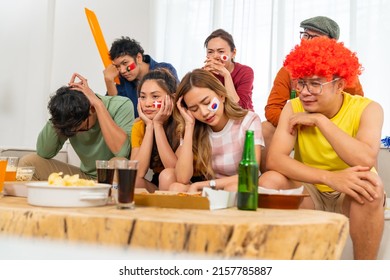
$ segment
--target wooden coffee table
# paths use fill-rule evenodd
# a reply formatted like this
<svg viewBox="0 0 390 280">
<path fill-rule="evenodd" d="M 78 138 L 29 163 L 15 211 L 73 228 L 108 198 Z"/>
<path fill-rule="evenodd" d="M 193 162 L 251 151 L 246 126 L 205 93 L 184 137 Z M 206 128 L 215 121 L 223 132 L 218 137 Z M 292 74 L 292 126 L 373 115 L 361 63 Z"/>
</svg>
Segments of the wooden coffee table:
<svg viewBox="0 0 390 280">
<path fill-rule="evenodd" d="M 195 254 L 204 254 L 221 258 L 291 259 L 340 259 L 349 231 L 348 219 L 344 215 L 311 210 L 286 210 L 258 209 L 258 211 L 241 211 L 234 208 L 213 211 L 207 210 L 172 209 L 148 207 L 137 207 L 133 210 L 117 210 L 115 205 L 91 208 L 50 208 L 30 206 L 25 198 L 7 196 L 0 199 L 0 233 L 18 237 L 30 237 L 66 241 L 72 241 L 119 246 L 128 249 L 137 248 Z"/>
</svg>

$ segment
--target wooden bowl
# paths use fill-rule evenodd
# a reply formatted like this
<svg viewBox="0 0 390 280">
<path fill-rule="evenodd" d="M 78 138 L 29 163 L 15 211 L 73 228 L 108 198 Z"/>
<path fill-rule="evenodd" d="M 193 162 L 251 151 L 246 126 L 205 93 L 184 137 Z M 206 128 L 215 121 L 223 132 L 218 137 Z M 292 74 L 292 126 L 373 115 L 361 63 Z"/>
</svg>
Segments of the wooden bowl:
<svg viewBox="0 0 390 280">
<path fill-rule="evenodd" d="M 308 194 L 293 194 L 289 195 L 283 194 L 263 194 L 263 193 L 258 195 L 258 207 L 261 208 L 285 209 L 298 209 L 304 197 L 309 196 Z"/>
</svg>

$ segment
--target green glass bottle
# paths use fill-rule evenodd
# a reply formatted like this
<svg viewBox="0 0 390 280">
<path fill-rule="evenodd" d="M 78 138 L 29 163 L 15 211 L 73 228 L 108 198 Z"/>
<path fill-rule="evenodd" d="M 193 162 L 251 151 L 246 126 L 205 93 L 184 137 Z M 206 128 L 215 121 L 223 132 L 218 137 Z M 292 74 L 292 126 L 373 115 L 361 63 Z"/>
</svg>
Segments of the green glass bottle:
<svg viewBox="0 0 390 280">
<path fill-rule="evenodd" d="M 291 89 L 290 95 L 290 99 L 293 99 L 297 97 L 296 91 L 294 88 L 292 91 Z"/>
<path fill-rule="evenodd" d="M 246 130 L 246 136 L 242 159 L 239 165 L 238 176 L 238 185 L 237 204 L 237 208 L 241 210 L 252 210 L 256 211 L 258 207 L 258 181 L 259 169 L 258 164 L 256 160 L 255 154 L 254 135 L 254 131 L 250 130 Z"/>
</svg>

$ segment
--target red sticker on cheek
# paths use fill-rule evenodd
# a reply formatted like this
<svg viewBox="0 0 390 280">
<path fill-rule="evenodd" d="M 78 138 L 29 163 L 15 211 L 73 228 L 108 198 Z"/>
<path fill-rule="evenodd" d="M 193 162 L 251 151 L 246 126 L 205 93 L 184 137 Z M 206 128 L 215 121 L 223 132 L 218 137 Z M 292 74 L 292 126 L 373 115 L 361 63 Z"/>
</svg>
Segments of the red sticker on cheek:
<svg viewBox="0 0 390 280">
<path fill-rule="evenodd" d="M 226 61 L 230 58 L 226 55 L 225 54 L 221 55 L 221 57 L 220 57 L 222 61 Z"/>
<path fill-rule="evenodd" d="M 136 66 L 134 62 L 132 63 L 131 64 L 127 66 L 126 70 L 129 72 L 136 68 Z"/>
<path fill-rule="evenodd" d="M 161 102 L 157 101 L 154 101 L 153 103 L 153 107 L 156 108 L 161 108 Z"/>
</svg>

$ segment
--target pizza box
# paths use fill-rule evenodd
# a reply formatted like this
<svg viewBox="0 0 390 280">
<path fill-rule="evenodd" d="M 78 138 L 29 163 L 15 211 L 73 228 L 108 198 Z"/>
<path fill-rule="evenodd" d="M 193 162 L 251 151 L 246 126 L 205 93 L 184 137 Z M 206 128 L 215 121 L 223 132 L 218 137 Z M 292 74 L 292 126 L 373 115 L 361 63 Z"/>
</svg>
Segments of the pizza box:
<svg viewBox="0 0 390 280">
<path fill-rule="evenodd" d="M 149 193 L 145 190 L 141 189 L 136 189 L 134 200 L 136 206 L 143 206 L 167 208 L 188 209 L 196 209 L 213 210 L 234 207 L 236 203 L 236 192 L 231 192 L 220 190 L 213 190 L 210 188 L 204 188 L 202 193 L 189 193 L 166 191 L 157 191 L 154 193 Z"/>
</svg>

